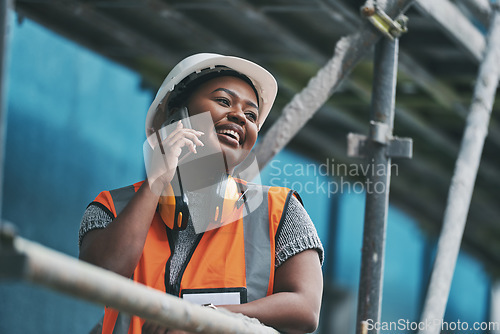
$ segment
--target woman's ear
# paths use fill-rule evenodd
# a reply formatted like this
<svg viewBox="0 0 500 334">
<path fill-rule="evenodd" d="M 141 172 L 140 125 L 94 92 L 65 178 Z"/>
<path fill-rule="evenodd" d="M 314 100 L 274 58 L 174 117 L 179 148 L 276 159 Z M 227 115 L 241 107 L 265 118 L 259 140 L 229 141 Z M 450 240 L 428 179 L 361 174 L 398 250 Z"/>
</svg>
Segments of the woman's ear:
<svg viewBox="0 0 500 334">
<path fill-rule="evenodd" d="M 152 128 L 147 128 L 146 131 L 146 137 L 150 137 L 153 133 L 154 134 L 155 131 L 154 128 L 150 127 Z"/>
<path fill-rule="evenodd" d="M 162 103 L 158 105 L 152 124 L 153 125 L 152 132 L 158 131 L 162 126 L 167 119 L 170 114 L 171 116 L 172 112 L 177 108 L 168 109 L 168 107 L 163 101 Z"/>
</svg>

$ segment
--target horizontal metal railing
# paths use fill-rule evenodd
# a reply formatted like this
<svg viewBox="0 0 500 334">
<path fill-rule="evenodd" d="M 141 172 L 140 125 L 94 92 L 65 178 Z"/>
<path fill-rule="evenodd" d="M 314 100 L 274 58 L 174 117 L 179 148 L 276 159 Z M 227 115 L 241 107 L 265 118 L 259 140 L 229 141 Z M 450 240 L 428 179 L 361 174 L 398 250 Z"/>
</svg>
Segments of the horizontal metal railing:
<svg viewBox="0 0 500 334">
<path fill-rule="evenodd" d="M 261 324 L 258 320 L 239 315 L 220 308 L 216 310 L 196 305 L 176 297 L 135 282 L 122 276 L 84 262 L 17 236 L 7 224 L 1 224 L 0 229 L 0 278 L 7 278 L 22 279 L 90 302 L 108 306 L 121 311 L 138 316 L 166 327 L 199 333 L 212 333 L 216 334 L 229 333 L 280 333 L 274 329 Z"/>
</svg>

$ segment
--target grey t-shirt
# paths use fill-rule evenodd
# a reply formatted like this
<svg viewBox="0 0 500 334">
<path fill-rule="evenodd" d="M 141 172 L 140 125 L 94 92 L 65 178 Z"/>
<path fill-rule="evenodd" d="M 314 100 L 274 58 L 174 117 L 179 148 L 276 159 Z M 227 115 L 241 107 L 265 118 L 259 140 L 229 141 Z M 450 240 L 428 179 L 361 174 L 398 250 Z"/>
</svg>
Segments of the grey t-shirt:
<svg viewBox="0 0 500 334">
<path fill-rule="evenodd" d="M 275 254 L 275 266 L 278 267 L 291 257 L 296 254 L 308 249 L 313 249 L 317 250 L 321 263 L 323 263 L 324 253 L 323 247 L 316 230 L 315 226 L 304 208 L 297 198 L 291 196 L 285 215 L 284 221 L 277 238 Z M 170 268 L 170 283 L 175 281 L 195 242 L 197 237 L 192 223 L 188 223 L 187 229 L 179 231 L 174 231 L 173 238 L 174 236 L 175 248 L 171 259 Z M 103 208 L 96 204 L 92 203 L 88 207 L 85 212 L 82 219 L 79 232 L 79 245 L 85 234 L 94 229 L 104 228 L 114 219 Z"/>
</svg>

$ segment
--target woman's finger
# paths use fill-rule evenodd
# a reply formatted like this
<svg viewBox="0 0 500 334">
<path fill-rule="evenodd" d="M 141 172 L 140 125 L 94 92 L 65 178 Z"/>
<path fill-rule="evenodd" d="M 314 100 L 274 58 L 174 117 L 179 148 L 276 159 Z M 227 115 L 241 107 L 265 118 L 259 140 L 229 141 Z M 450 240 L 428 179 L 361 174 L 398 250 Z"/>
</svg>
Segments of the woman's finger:
<svg viewBox="0 0 500 334">
<path fill-rule="evenodd" d="M 142 328 L 142 333 L 145 334 L 165 334 L 170 333 L 169 330 L 169 329 L 151 322 L 145 322 Z"/>
<path fill-rule="evenodd" d="M 190 140 L 186 138 L 183 139 L 185 140 L 179 142 L 180 147 L 184 147 L 184 146 L 188 147 L 188 148 L 191 152 L 195 154 L 197 153 L 196 149 L 196 145 Z"/>
<path fill-rule="evenodd" d="M 163 141 L 164 142 L 174 141 L 180 137 L 185 137 L 187 136 L 193 138 L 198 138 L 204 134 L 203 132 L 191 129 L 181 128 L 183 129 L 178 129 L 169 134 Z"/>
<path fill-rule="evenodd" d="M 161 327 L 159 326 L 154 333 L 155 334 L 165 334 L 169 333 L 169 330 L 167 328 L 163 327 Z"/>
<path fill-rule="evenodd" d="M 191 133 L 179 133 L 179 134 L 170 139 L 164 140 L 161 144 L 165 152 L 168 156 L 167 150 L 175 150 L 180 147 L 189 146 L 191 151 L 197 146 L 206 146 L 195 134 Z M 174 155 L 179 156 L 180 152 L 178 152 Z M 195 153 L 197 152 L 192 151 Z"/>
<path fill-rule="evenodd" d="M 183 138 L 187 138 L 191 140 L 196 143 L 196 145 L 200 146 L 204 146 L 204 144 L 199 138 L 202 134 L 199 132 L 193 130 L 189 131 L 187 129 L 183 129 L 183 130 L 178 132 L 174 135 L 172 137 L 168 137 L 164 140 L 162 141 L 162 145 L 168 145 L 172 146 L 178 141 Z"/>
<path fill-rule="evenodd" d="M 185 128 L 183 123 L 181 122 L 183 121 L 178 121 L 174 129 L 169 133 L 168 132 L 167 138 L 171 137 L 175 135 L 180 131 L 187 131 L 200 134 L 205 134 L 201 131 L 200 131 L 190 128 Z M 168 128 L 172 129 L 172 127 L 171 126 L 167 126 L 167 130 Z"/>
<path fill-rule="evenodd" d="M 158 327 L 155 323 L 147 322 L 146 321 L 142 327 L 142 333 L 145 334 L 152 334 L 156 333 L 156 331 Z"/>
<path fill-rule="evenodd" d="M 163 142 L 162 144 L 166 155 L 168 155 L 168 152 L 172 152 L 175 157 L 180 157 L 182 147 L 188 147 L 189 150 L 194 153 L 197 153 L 196 148 L 198 146 L 205 146 L 203 142 L 197 137 L 192 135 L 188 135 L 186 136 L 179 136 L 172 140 Z"/>
</svg>

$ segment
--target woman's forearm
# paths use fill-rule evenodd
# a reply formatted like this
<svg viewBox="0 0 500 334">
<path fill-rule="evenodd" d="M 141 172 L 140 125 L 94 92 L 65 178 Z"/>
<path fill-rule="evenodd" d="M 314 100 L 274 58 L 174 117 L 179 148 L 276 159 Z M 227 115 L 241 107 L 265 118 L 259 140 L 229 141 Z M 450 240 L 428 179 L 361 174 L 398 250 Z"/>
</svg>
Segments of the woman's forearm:
<svg viewBox="0 0 500 334">
<path fill-rule="evenodd" d="M 232 312 L 245 314 L 247 316 L 254 318 L 267 325 L 289 334 L 309 333 L 314 331 L 318 324 L 319 314 L 319 310 L 317 311 L 311 305 L 307 305 L 307 301 L 298 294 L 290 292 L 284 292 L 275 294 L 246 304 L 236 305 L 227 305 L 222 307 Z"/>
<path fill-rule="evenodd" d="M 309 249 L 293 256 L 283 263 L 275 272 L 274 291 L 272 295 L 245 304 L 221 306 L 233 312 L 241 313 L 258 320 L 267 325 L 287 333 L 309 333 L 314 331 L 318 325 L 322 294 L 323 281 L 321 267 L 317 251 Z"/>
<path fill-rule="evenodd" d="M 158 202 L 158 196 L 151 192 L 147 181 L 142 185 L 133 198 L 119 215 L 104 229 L 96 229 L 87 233 L 83 239 L 81 245 L 79 258 L 93 264 L 115 272 L 119 274 L 127 277 L 131 276 L 141 256 L 145 242 Z"/>
</svg>

